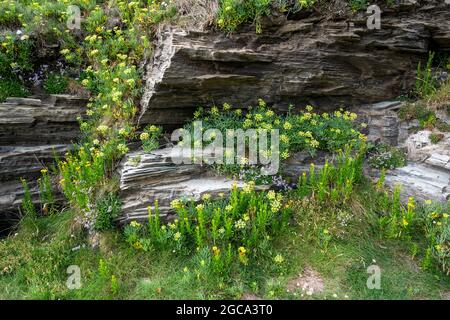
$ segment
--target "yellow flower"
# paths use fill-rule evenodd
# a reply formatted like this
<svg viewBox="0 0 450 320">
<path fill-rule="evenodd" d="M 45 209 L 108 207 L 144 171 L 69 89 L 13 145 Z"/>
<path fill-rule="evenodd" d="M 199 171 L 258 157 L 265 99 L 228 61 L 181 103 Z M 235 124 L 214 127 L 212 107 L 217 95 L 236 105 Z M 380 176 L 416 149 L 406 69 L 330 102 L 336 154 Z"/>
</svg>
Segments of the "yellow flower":
<svg viewBox="0 0 450 320">
<path fill-rule="evenodd" d="M 141 225 L 140 223 L 136 221 L 132 221 L 130 224 L 130 226 L 134 228 L 138 228 L 142 226 Z"/>
<path fill-rule="evenodd" d="M 263 120 L 263 116 L 262 115 L 258 113 L 259 114 L 255 114 L 254 119 L 255 117 L 255 120 L 259 122 Z"/>
<path fill-rule="evenodd" d="M 101 125 L 97 127 L 97 131 L 102 134 L 106 134 L 107 130 L 108 132 L 109 127 L 105 125 Z"/>
<path fill-rule="evenodd" d="M 135 249 L 139 250 L 143 248 L 143 247 L 141 243 L 141 242 L 138 241 L 134 243 L 133 246 Z"/>
<path fill-rule="evenodd" d="M 280 264 L 282 264 L 284 261 L 284 259 L 282 255 L 279 254 L 275 256 L 274 259 L 275 263 Z"/>
<path fill-rule="evenodd" d="M 215 256 L 218 256 L 220 254 L 220 250 L 217 246 L 213 246 L 212 249 L 213 252 Z"/>
<path fill-rule="evenodd" d="M 140 136 L 140 140 L 142 141 L 146 141 L 150 138 L 149 133 L 145 132 L 143 132 Z"/>
<path fill-rule="evenodd" d="M 274 115 L 274 111 L 273 110 L 269 110 L 266 112 L 266 116 L 269 117 L 275 116 Z"/>
<path fill-rule="evenodd" d="M 246 223 L 241 219 L 239 219 L 239 220 L 235 222 L 235 225 L 236 229 L 244 229 L 246 225 Z"/>
<path fill-rule="evenodd" d="M 249 182 L 244 184 L 243 188 L 243 192 L 246 193 L 250 193 L 254 190 L 255 184 L 255 182 L 251 181 Z"/>
<path fill-rule="evenodd" d="M 205 194 L 202 196 L 202 200 L 205 201 L 209 201 L 211 199 L 211 195 L 209 194 Z"/>
<path fill-rule="evenodd" d="M 124 144 L 120 144 L 117 146 L 117 150 L 122 154 L 126 154 L 129 150 L 129 148 Z"/>
<path fill-rule="evenodd" d="M 252 126 L 252 120 L 250 119 L 246 119 L 243 124 L 244 129 L 245 128 L 248 128 Z"/>
<path fill-rule="evenodd" d="M 234 111 L 236 115 L 240 116 L 242 114 L 242 110 L 241 109 L 237 109 Z"/>
<path fill-rule="evenodd" d="M 231 109 L 231 107 L 228 103 L 224 103 L 223 106 L 223 110 L 227 111 Z"/>
<path fill-rule="evenodd" d="M 404 218 L 402 220 L 402 225 L 405 227 L 409 225 L 408 221 Z"/>
<path fill-rule="evenodd" d="M 245 256 L 245 255 L 247 251 L 245 248 L 245 247 L 242 246 L 238 248 L 238 252 L 241 257 Z"/>
<path fill-rule="evenodd" d="M 288 122 L 285 122 L 283 127 L 284 127 L 285 130 L 291 130 L 292 129 L 292 125 Z"/>
<path fill-rule="evenodd" d="M 310 141 L 310 146 L 314 148 L 315 148 L 319 147 L 319 143 L 320 144 L 317 140 L 313 139 Z"/>
<path fill-rule="evenodd" d="M 217 115 L 219 114 L 219 110 L 218 108 L 214 106 L 214 107 L 211 108 L 210 112 L 211 114 L 216 116 Z"/>
<path fill-rule="evenodd" d="M 48 171 L 47 169 L 42 169 L 41 172 L 41 174 L 45 174 L 49 172 Z"/>
<path fill-rule="evenodd" d="M 245 157 L 242 157 L 240 160 L 240 164 L 245 165 L 246 163 L 247 165 L 249 161 L 250 160 Z"/>
<path fill-rule="evenodd" d="M 267 198 L 270 200 L 275 200 L 276 198 L 276 192 L 274 190 L 270 190 L 267 194 Z"/>
<path fill-rule="evenodd" d="M 173 237 L 175 241 L 176 241 L 180 240 L 181 236 L 181 233 L 180 232 L 176 232 Z"/>
<path fill-rule="evenodd" d="M 283 134 L 283 135 L 280 136 L 281 141 L 285 143 L 289 143 L 289 137 Z"/>
<path fill-rule="evenodd" d="M 278 212 L 281 208 L 281 202 L 278 200 L 274 200 L 273 202 L 272 200 L 271 207 L 271 211 L 275 213 Z"/>
</svg>

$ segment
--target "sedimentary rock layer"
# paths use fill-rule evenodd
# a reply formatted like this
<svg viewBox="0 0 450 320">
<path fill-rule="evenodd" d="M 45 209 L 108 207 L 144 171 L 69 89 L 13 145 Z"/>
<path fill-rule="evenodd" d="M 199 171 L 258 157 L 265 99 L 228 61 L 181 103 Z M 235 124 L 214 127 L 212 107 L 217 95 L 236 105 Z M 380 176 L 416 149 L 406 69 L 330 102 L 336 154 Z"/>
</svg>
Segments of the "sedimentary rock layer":
<svg viewBox="0 0 450 320">
<path fill-rule="evenodd" d="M 290 104 L 301 106 L 308 104 L 318 107 L 331 108 L 343 105 L 357 107 L 366 104 L 389 100 L 410 89 L 415 79 L 415 72 L 418 61 L 426 59 L 429 50 L 450 52 L 450 10 L 444 1 L 420 1 L 415 4 L 407 4 L 383 10 L 380 30 L 368 30 L 363 13 L 336 18 L 313 15 L 295 20 L 288 20 L 284 17 L 264 21 L 262 34 L 256 34 L 253 27 L 245 27 L 229 35 L 219 31 L 187 31 L 168 26 L 160 32 L 153 60 L 147 65 L 146 85 L 140 118 L 141 124 L 152 123 L 178 125 L 187 119 L 197 107 L 228 102 L 239 108 L 254 104 L 258 98 L 263 98 L 280 110 L 286 110 Z"/>
<path fill-rule="evenodd" d="M 4 103 L 0 103 L 0 213 L 8 211 L 15 211 L 21 202 L 23 194 L 20 178 L 29 180 L 32 193 L 36 196 L 35 180 L 40 174 L 41 169 L 54 161 L 55 156 L 61 156 L 70 149 L 71 144 L 79 137 L 79 126 L 77 122 L 77 117 L 83 115 L 86 100 L 72 96 L 60 95 L 54 95 L 44 98 L 10 98 Z"/>
</svg>

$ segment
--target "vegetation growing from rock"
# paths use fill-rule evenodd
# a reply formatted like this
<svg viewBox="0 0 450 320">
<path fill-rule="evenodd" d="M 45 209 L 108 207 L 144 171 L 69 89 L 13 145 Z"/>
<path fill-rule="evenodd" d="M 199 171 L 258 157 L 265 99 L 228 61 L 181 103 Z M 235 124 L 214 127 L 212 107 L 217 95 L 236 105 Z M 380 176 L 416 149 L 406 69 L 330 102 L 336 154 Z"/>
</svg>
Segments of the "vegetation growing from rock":
<svg viewBox="0 0 450 320">
<path fill-rule="evenodd" d="M 360 132 L 367 124 L 357 124 L 355 113 L 341 109 L 320 113 L 310 106 L 301 111 L 278 114 L 260 99 L 256 107 L 245 110 L 234 108 L 228 104 L 196 112 L 194 120 L 202 120 L 205 129 L 280 129 L 280 158 L 285 161 L 295 152 L 306 151 L 313 155 L 319 150 L 330 152 L 330 161 L 321 166 L 313 164 L 295 183 L 281 190 L 260 191 L 254 186 L 262 182 L 254 175 L 244 177 L 249 181 L 241 190 L 236 186 L 216 200 L 206 193 L 200 201 L 177 199 L 171 203 L 176 219 L 169 222 L 160 220 L 157 202 L 149 212 L 148 223 L 134 222 L 122 229 L 115 224 L 122 205 L 118 193 L 117 164 L 130 150 L 131 142 L 140 142 L 145 153 L 158 149 L 163 128 L 155 125 L 139 128 L 137 119 L 139 102 L 143 92 L 143 61 L 151 59 L 154 30 L 161 25 L 180 18 L 181 1 L 139 0 L 130 2 L 119 0 L 98 1 L 90 0 L 70 1 L 83 10 L 82 32 L 67 29 L 67 1 L 0 0 L 0 25 L 6 29 L 0 35 L 0 102 L 9 96 L 24 96 L 39 83 L 40 89 L 49 94 L 65 94 L 72 83 L 83 86 L 89 94 L 86 115 L 78 119 L 82 133 L 79 143 L 60 160 L 52 176 L 47 168 L 42 170 L 38 185 L 41 207 L 37 210 L 27 183 L 23 180 L 24 194 L 22 205 L 23 219 L 15 235 L 0 241 L 0 298 L 81 299 L 110 298 L 240 298 L 246 293 L 268 298 L 309 298 L 313 294 L 290 285 L 300 270 L 317 269 L 323 276 L 326 289 L 314 298 L 439 298 L 450 286 L 450 240 L 449 203 L 419 202 L 412 198 L 403 204 L 399 187 L 391 191 L 384 187 L 385 170 L 375 184 L 363 176 L 364 161 L 379 169 L 392 169 L 405 164 L 404 156 L 397 150 L 380 145 L 367 153 L 366 136 Z M 219 0 L 214 20 L 218 28 L 228 33 L 237 31 L 242 24 L 251 23 L 258 34 L 263 32 L 262 19 L 277 14 L 289 15 L 311 10 L 324 2 L 312 0 L 287 1 L 253 0 L 249 1 Z M 418 119 L 421 127 L 448 131 L 445 123 L 438 119 L 436 111 L 448 106 L 448 79 L 438 86 L 432 71 L 434 55 L 430 54 L 427 66 L 418 65 L 415 93 L 422 101 L 407 106 L 399 112 L 404 120 Z M 366 286 L 367 265 L 377 261 L 387 269 L 386 281 L 381 291 L 369 291 Z M 83 270 L 83 287 L 72 291 L 65 285 L 67 267 L 76 264 Z M 219 171 L 241 176 L 252 169 L 242 165 L 219 167 Z M 54 179 L 71 207 L 63 210 L 57 205 Z M 51 50 L 52 64 L 47 66 L 35 53 Z M 368 2 L 351 0 L 347 6 L 355 11 L 365 8 Z"/>
</svg>

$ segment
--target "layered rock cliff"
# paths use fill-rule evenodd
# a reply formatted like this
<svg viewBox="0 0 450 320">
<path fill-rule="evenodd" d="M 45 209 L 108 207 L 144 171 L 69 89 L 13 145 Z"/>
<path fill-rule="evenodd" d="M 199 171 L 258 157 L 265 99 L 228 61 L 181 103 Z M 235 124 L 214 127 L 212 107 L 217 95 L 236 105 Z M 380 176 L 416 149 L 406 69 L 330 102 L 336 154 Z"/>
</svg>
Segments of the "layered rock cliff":
<svg viewBox="0 0 450 320">
<path fill-rule="evenodd" d="M 79 125 L 76 118 L 84 113 L 85 99 L 70 96 L 54 95 L 42 99 L 26 98 L 10 98 L 4 103 L 0 103 L 0 214 L 5 214 L 16 211 L 22 200 L 23 192 L 20 177 L 29 181 L 32 193 L 36 194 L 36 180 L 40 175 L 40 170 L 53 162 L 56 156 L 62 157 L 69 149 L 71 144 L 76 141 L 79 136 Z"/>
<path fill-rule="evenodd" d="M 331 108 L 344 105 L 350 107 L 392 99 L 409 90 L 414 82 L 417 63 L 425 58 L 431 49 L 450 53 L 450 7 L 442 1 L 420 1 L 415 4 L 409 3 L 383 10 L 380 30 L 369 30 L 366 24 L 367 19 L 363 13 L 327 17 L 323 15 L 313 15 L 295 20 L 290 20 L 285 17 L 266 19 L 263 26 L 263 33 L 258 35 L 252 27 L 245 27 L 232 34 L 228 35 L 220 31 L 188 31 L 168 26 L 160 31 L 153 60 L 147 67 L 145 93 L 142 100 L 141 124 L 151 123 L 179 125 L 189 118 L 197 107 L 227 102 L 239 108 L 254 104 L 257 98 L 262 98 L 280 110 L 286 110 L 290 104 L 301 106 L 308 104 L 324 108 Z"/>
</svg>

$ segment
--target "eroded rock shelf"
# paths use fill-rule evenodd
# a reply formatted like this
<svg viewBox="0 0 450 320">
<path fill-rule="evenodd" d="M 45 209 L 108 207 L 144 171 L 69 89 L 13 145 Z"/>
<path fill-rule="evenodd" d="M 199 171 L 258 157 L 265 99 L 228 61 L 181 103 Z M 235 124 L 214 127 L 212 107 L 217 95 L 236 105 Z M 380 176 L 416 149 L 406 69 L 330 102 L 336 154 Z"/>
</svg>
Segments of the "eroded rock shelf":
<svg viewBox="0 0 450 320">
<path fill-rule="evenodd" d="M 53 163 L 55 156 L 63 156 L 70 148 L 71 144 L 79 138 L 79 125 L 76 118 L 83 115 L 87 101 L 82 98 L 64 95 L 53 95 L 43 98 L 8 98 L 5 103 L 0 103 L 0 214 L 17 211 L 23 197 L 23 192 L 20 177 L 29 181 L 32 194 L 37 201 L 36 179 L 40 176 L 40 170 L 49 164 Z"/>
</svg>

